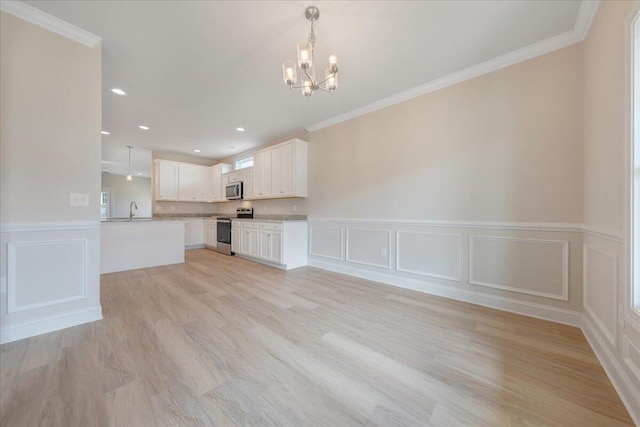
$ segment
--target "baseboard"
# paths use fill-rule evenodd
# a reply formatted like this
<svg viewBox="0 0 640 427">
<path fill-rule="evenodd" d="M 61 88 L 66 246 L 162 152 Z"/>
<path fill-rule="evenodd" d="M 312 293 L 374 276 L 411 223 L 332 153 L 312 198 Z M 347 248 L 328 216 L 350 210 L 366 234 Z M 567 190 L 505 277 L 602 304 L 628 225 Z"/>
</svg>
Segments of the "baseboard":
<svg viewBox="0 0 640 427">
<path fill-rule="evenodd" d="M 629 379 L 624 370 L 615 356 L 610 350 L 604 338 L 599 335 L 597 327 L 586 312 L 583 319 L 582 331 L 611 382 L 636 425 L 640 427 L 640 401 L 638 398 L 640 391 Z"/>
<path fill-rule="evenodd" d="M 519 300 L 461 289 L 457 289 L 439 284 L 416 280 L 380 272 L 375 272 L 355 267 L 309 258 L 308 265 L 314 267 L 378 282 L 393 286 L 412 290 L 496 309 L 577 327 L 582 327 L 582 313 Z"/>
<path fill-rule="evenodd" d="M 83 310 L 80 310 L 53 317 L 24 324 L 0 329 L 0 344 L 6 343 L 19 340 L 46 333 L 95 321 L 102 319 L 102 309 L 99 304 L 98 306 Z"/>
</svg>

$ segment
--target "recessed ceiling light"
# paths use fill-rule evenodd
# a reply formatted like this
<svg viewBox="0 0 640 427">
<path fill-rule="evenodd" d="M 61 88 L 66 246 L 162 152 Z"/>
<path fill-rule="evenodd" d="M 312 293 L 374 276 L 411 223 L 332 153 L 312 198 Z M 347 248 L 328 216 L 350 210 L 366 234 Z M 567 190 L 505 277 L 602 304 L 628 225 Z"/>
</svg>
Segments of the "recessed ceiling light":
<svg viewBox="0 0 640 427">
<path fill-rule="evenodd" d="M 126 92 L 121 89 L 117 88 L 112 88 L 111 91 L 116 94 L 118 95 L 122 95 L 122 96 L 126 95 Z"/>
<path fill-rule="evenodd" d="M 237 127 L 236 130 L 239 132 L 244 132 L 245 130 L 245 129 L 241 127 Z"/>
<path fill-rule="evenodd" d="M 194 149 L 193 151 L 197 153 L 200 153 L 202 151 L 198 149 Z"/>
<path fill-rule="evenodd" d="M 150 128 L 146 126 L 142 125 L 139 125 L 138 127 L 143 130 L 149 130 Z"/>
<path fill-rule="evenodd" d="M 101 134 L 105 135 L 109 135 L 111 134 L 107 131 L 101 131 Z"/>
<path fill-rule="evenodd" d="M 236 147 L 234 146 L 230 146 L 231 149 L 234 149 Z"/>
<path fill-rule="evenodd" d="M 138 173 L 135 175 L 140 176 L 142 175 L 142 173 Z"/>
</svg>

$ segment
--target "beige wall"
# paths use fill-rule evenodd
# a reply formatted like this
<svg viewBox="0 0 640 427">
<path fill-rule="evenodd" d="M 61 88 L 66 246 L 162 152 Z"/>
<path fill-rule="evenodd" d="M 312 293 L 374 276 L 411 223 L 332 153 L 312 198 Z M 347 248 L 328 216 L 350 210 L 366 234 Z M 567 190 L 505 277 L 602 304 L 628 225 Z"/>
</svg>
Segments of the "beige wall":
<svg viewBox="0 0 640 427">
<path fill-rule="evenodd" d="M 374 112 L 310 134 L 310 166 L 308 212 L 315 217 L 363 218 L 576 223 L 582 222 L 582 45 L 576 45 Z"/>
<path fill-rule="evenodd" d="M 0 211 L 2 222 L 46 221 L 99 219 L 101 101 L 101 49 L 85 47 L 7 14 L 2 13 L 1 110 L 0 128 L 1 154 L 0 188 L 2 200 Z M 89 207 L 69 207 L 69 193 L 89 193 Z"/>
<path fill-rule="evenodd" d="M 584 219 L 586 231 L 584 238 L 585 247 L 584 264 L 585 278 L 583 283 L 585 332 L 636 423 L 640 423 L 640 351 L 640 316 L 631 309 L 631 286 L 629 254 L 630 234 L 627 222 L 630 215 L 626 212 L 630 198 L 628 194 L 631 172 L 631 143 L 630 139 L 631 111 L 632 24 L 633 17 L 640 11 L 640 1 L 602 1 L 584 45 Z"/>
<path fill-rule="evenodd" d="M 101 46 L 90 48 L 2 12 L 0 20 L 0 84 L 1 88 L 0 123 L 0 217 L 3 225 L 0 238 L 0 342 L 6 342 L 100 319 L 102 315 L 100 303 L 100 249 L 99 206 L 101 155 Z M 90 206 L 71 207 L 69 193 L 88 193 Z"/>
<path fill-rule="evenodd" d="M 584 129 L 584 223 L 619 233 L 623 233 L 624 153 L 625 116 L 624 111 L 626 101 L 624 60 L 625 50 L 625 29 L 624 20 L 635 2 L 623 1 L 608 1 L 602 3 L 584 45 L 584 66 L 585 70 L 584 109 L 585 124 Z"/>
<path fill-rule="evenodd" d="M 134 211 L 136 217 L 150 217 L 152 209 L 152 193 L 151 178 L 134 177 L 133 181 L 130 182 L 126 180 L 126 176 L 109 174 L 102 174 L 102 188 L 112 188 L 112 217 L 120 218 L 129 216 L 130 203 L 135 200 L 138 209 Z"/>
</svg>

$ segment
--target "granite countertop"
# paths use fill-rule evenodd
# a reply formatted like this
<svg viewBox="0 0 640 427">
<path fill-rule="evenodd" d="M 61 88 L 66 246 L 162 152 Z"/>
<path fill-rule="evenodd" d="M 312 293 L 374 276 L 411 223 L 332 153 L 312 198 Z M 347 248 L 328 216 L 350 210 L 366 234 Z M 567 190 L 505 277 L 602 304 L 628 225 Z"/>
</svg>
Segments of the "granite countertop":
<svg viewBox="0 0 640 427">
<path fill-rule="evenodd" d="M 278 223 L 283 222 L 307 221 L 307 215 L 281 215 L 277 214 L 269 215 L 255 215 L 254 218 L 239 218 L 234 214 L 229 215 L 221 214 L 213 214 L 215 215 L 210 214 L 157 214 L 152 217 L 136 217 L 134 216 L 132 221 L 128 217 L 118 218 L 105 218 L 101 219 L 101 222 L 111 223 L 114 222 L 138 222 L 183 220 L 192 218 L 213 219 L 220 217 L 222 217 L 245 221 L 270 222 Z"/>
<path fill-rule="evenodd" d="M 307 215 L 287 215 L 283 214 L 263 215 L 254 215 L 254 218 L 239 218 L 234 214 L 230 215 L 220 214 L 215 215 L 210 218 L 216 218 L 220 217 L 229 218 L 236 220 L 243 221 L 270 222 L 278 223 L 281 222 L 286 222 L 307 221 Z"/>
</svg>

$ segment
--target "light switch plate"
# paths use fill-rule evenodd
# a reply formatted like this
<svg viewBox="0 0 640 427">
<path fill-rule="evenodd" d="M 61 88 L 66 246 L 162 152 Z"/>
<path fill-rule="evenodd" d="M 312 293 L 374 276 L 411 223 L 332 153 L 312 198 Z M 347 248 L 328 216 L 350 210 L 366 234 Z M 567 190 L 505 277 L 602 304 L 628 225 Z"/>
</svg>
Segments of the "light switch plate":
<svg viewBox="0 0 640 427">
<path fill-rule="evenodd" d="M 72 206 L 89 206 L 89 194 L 87 193 L 70 193 L 70 198 L 69 205 Z"/>
</svg>

